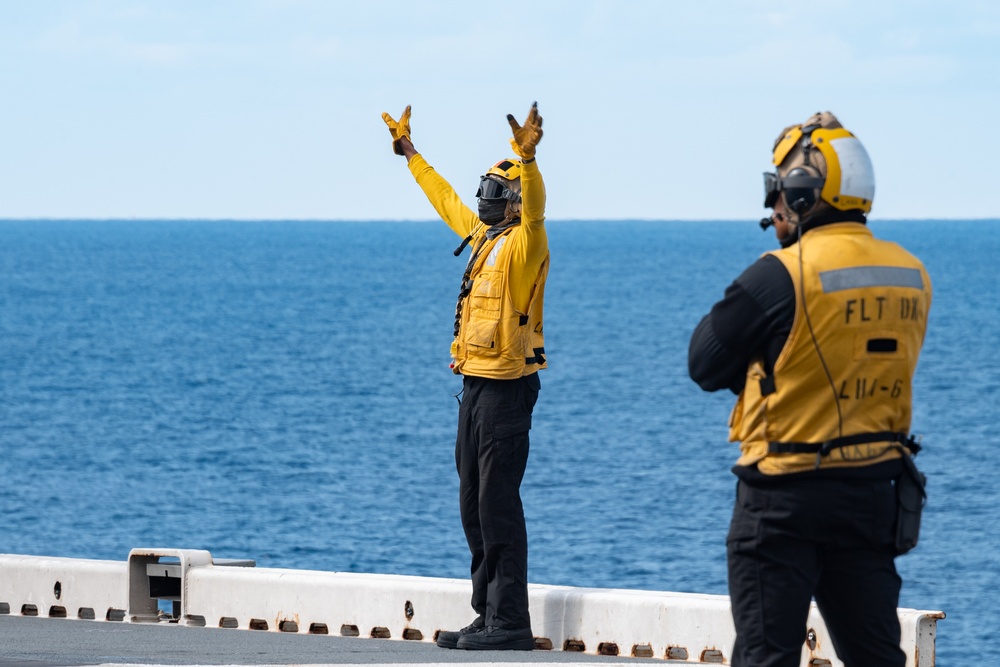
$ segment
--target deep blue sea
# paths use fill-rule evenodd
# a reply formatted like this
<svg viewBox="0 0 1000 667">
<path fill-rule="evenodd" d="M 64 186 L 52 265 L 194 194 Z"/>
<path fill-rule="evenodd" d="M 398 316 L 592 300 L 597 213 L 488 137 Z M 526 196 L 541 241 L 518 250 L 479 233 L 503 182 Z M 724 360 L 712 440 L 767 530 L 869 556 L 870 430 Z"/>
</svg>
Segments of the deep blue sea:
<svg viewBox="0 0 1000 667">
<path fill-rule="evenodd" d="M 459 238 L 436 222 L 0 221 L 0 552 L 120 560 L 134 547 L 205 548 L 218 557 L 250 557 L 260 566 L 467 577 L 468 555 L 459 522 L 453 453 L 459 380 L 448 368 L 454 302 L 466 256 L 452 256 Z M 724 541 L 733 498 L 736 446 L 726 441 L 731 394 L 704 394 L 686 375 L 687 342 L 695 325 L 734 277 L 775 241 L 752 222 L 549 222 L 552 263 L 546 298 L 546 345 L 551 367 L 543 373 L 523 494 L 528 521 L 531 582 L 726 594 Z M 987 648 L 1000 625 L 1000 440 L 994 420 L 1000 406 L 1000 279 L 1000 221 L 872 221 L 876 235 L 901 242 L 924 260 L 936 288 L 927 338 L 916 379 L 914 428 L 926 445 L 917 462 L 929 477 L 929 499 L 919 548 L 896 562 L 905 580 L 901 605 L 947 612 L 938 634 L 938 665 L 956 665 Z"/>
</svg>

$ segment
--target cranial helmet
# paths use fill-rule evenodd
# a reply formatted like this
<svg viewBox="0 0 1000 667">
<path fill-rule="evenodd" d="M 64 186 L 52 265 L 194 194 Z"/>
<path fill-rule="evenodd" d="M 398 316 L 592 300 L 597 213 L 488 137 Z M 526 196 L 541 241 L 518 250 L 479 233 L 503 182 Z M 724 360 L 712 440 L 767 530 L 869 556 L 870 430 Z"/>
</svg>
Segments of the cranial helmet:
<svg viewBox="0 0 1000 667">
<path fill-rule="evenodd" d="M 476 194 L 477 198 L 486 199 L 506 199 L 513 202 L 520 202 L 520 178 L 523 164 L 515 158 L 508 158 L 500 161 L 491 167 L 481 178 L 480 187 Z"/>
<path fill-rule="evenodd" d="M 516 158 L 507 158 L 493 165 L 486 173 L 498 176 L 503 179 L 509 181 L 519 180 L 522 172 L 522 164 L 520 160 Z"/>
<path fill-rule="evenodd" d="M 822 112 L 812 116 L 802 124 L 788 127 L 775 140 L 772 159 L 777 171 L 764 173 L 765 195 L 764 207 L 772 208 L 780 195 L 783 199 L 795 223 L 825 212 L 857 210 L 867 214 L 871 210 L 874 193 L 874 173 L 868 153 L 858 139 L 841 125 L 831 112 Z"/>
<path fill-rule="evenodd" d="M 475 197 L 481 200 L 507 200 L 506 217 L 515 217 L 520 215 L 521 205 L 521 183 L 520 178 L 522 170 L 522 162 L 515 158 L 507 158 L 495 164 L 481 177 L 480 185 Z"/>
</svg>

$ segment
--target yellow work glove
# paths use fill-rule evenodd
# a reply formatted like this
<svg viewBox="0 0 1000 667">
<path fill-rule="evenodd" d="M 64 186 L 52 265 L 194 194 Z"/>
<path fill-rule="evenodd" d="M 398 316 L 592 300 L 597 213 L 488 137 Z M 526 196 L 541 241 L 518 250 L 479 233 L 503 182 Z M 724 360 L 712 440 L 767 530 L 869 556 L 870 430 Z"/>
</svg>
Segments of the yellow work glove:
<svg viewBox="0 0 1000 667">
<path fill-rule="evenodd" d="M 537 102 L 534 102 L 523 126 L 519 125 L 513 115 L 508 114 L 507 118 L 513 133 L 513 138 L 509 141 L 515 153 L 523 160 L 531 160 L 535 154 L 535 148 L 542 138 L 542 118 L 538 113 Z"/>
<path fill-rule="evenodd" d="M 403 138 L 410 139 L 410 128 L 409 123 L 411 108 L 408 104 L 397 122 L 388 113 L 382 112 L 382 118 L 388 127 L 393 140 L 393 150 L 396 155 L 404 155 L 398 141 Z"/>
</svg>

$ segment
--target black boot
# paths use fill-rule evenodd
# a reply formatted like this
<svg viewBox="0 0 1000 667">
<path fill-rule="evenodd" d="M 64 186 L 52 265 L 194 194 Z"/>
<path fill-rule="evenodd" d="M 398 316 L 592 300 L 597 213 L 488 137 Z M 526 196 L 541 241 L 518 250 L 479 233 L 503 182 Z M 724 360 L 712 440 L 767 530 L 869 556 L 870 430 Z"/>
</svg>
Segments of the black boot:
<svg viewBox="0 0 1000 667">
<path fill-rule="evenodd" d="M 530 628 L 513 630 L 494 626 L 488 626 L 483 630 L 467 634 L 459 638 L 457 642 L 457 648 L 467 650 L 513 650 L 528 651 L 534 649 L 534 638 Z"/>
<path fill-rule="evenodd" d="M 484 620 L 480 616 L 470 624 L 458 631 L 440 631 L 437 636 L 436 641 L 437 646 L 444 648 L 453 649 L 457 648 L 457 643 L 460 638 L 469 634 L 481 631 L 484 627 Z"/>
</svg>

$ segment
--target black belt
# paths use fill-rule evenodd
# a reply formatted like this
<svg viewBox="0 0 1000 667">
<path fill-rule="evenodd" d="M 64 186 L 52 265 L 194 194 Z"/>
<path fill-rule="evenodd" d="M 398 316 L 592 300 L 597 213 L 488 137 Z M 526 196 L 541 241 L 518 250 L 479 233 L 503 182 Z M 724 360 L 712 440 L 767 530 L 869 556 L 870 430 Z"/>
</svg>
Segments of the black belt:
<svg viewBox="0 0 1000 667">
<path fill-rule="evenodd" d="M 815 453 L 821 456 L 828 455 L 835 449 L 847 446 L 879 442 L 892 442 L 901 444 L 909 450 L 914 456 L 920 449 L 920 445 L 914 436 L 901 432 L 883 431 L 885 432 L 864 433 L 834 438 L 821 443 L 791 442 L 782 442 L 772 441 L 768 443 L 768 453 Z"/>
</svg>

